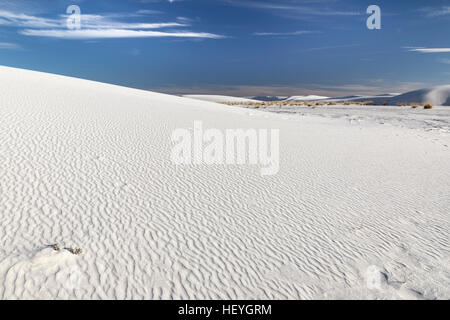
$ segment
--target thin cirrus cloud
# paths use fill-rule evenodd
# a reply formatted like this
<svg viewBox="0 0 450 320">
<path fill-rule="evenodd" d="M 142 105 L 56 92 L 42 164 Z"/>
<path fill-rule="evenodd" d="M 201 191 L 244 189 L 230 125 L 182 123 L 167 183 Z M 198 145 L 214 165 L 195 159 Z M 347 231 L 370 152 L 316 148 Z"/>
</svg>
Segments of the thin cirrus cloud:
<svg viewBox="0 0 450 320">
<path fill-rule="evenodd" d="M 424 12 L 426 17 L 428 18 L 432 18 L 445 16 L 450 15 L 450 6 L 445 6 L 441 7 L 428 7 L 419 9 L 418 11 L 423 12 Z"/>
<path fill-rule="evenodd" d="M 3 10 L 0 10 L 0 25 L 9 26 L 19 27 L 38 28 L 54 28 L 61 27 L 62 22 L 55 19 L 51 19 L 33 16 L 20 13 L 16 13 Z"/>
<path fill-rule="evenodd" d="M 246 7 L 255 9 L 270 10 L 276 12 L 286 12 L 297 15 L 314 16 L 358 16 L 362 14 L 362 12 L 329 8 L 322 8 L 314 7 L 314 5 L 326 3 L 335 2 L 336 1 L 324 0 L 302 1 L 300 5 L 296 4 L 291 1 L 287 2 L 285 1 L 277 3 L 273 2 L 253 1 L 239 0 L 227 0 L 225 3 L 241 7 Z"/>
<path fill-rule="evenodd" d="M 300 30 L 302 31 L 286 32 L 256 32 L 252 34 L 255 36 L 293 36 L 311 34 L 315 34 L 320 32 L 316 31 L 310 31 Z"/>
<path fill-rule="evenodd" d="M 4 42 L 0 42 L 0 50 L 17 50 L 23 48 L 19 45 L 14 43 Z"/>
<path fill-rule="evenodd" d="M 47 30 L 43 29 L 39 30 L 35 29 L 28 29 L 20 32 L 22 34 L 27 36 L 50 37 L 55 38 L 78 39 L 89 39 L 134 38 L 166 37 L 200 38 L 220 39 L 222 36 L 210 33 L 175 31 L 168 32 L 158 31 L 137 30 L 115 29 L 93 29 L 71 30 Z"/>
<path fill-rule="evenodd" d="M 411 52 L 428 53 L 450 53 L 450 48 L 412 48 L 408 50 Z"/>
<path fill-rule="evenodd" d="M 110 29 L 156 29 L 174 27 L 185 27 L 189 25 L 182 23 L 175 22 L 153 23 L 126 23 L 114 20 L 112 17 L 116 17 L 118 15 L 102 15 L 83 14 L 81 17 L 82 25 L 83 29 L 103 29 L 101 30 Z M 65 22 L 70 17 L 66 15 L 62 15 L 62 21 Z"/>
<path fill-rule="evenodd" d="M 61 15 L 57 19 L 45 18 L 23 14 L 0 10 L 0 25 L 22 28 L 19 33 L 26 36 L 59 38 L 62 39 L 85 39 L 138 38 L 165 37 L 192 38 L 202 38 L 217 39 L 224 38 L 224 36 L 206 32 L 196 32 L 185 30 L 179 30 L 183 28 L 190 26 L 185 21 L 179 22 L 139 23 L 124 22 L 119 20 L 133 16 L 139 16 L 143 12 L 138 12 L 132 15 L 128 14 L 105 14 L 101 15 L 89 14 L 85 14 L 81 15 L 81 30 L 71 30 L 66 28 L 67 15 Z M 177 28 L 164 31 L 158 31 L 154 29 Z"/>
</svg>

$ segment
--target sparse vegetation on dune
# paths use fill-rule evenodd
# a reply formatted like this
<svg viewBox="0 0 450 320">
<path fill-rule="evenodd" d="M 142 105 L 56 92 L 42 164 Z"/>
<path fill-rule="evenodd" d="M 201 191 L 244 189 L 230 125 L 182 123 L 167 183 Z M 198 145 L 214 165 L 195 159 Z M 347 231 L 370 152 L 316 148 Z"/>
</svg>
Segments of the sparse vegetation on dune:
<svg viewBox="0 0 450 320">
<path fill-rule="evenodd" d="M 304 102 L 298 101 L 262 101 L 260 102 L 218 102 L 218 103 L 226 105 L 235 106 L 245 106 L 249 107 L 260 108 L 273 107 L 273 106 L 282 108 L 283 107 L 291 107 L 304 106 L 305 104 Z M 325 102 L 322 104 L 326 104 Z"/>
<path fill-rule="evenodd" d="M 66 250 L 74 255 L 81 255 L 83 252 L 84 251 L 80 248 L 67 247 L 63 249 Z M 49 247 L 56 251 L 61 251 L 61 248 L 58 243 L 47 246 Z"/>
<path fill-rule="evenodd" d="M 240 106 L 257 109 L 261 108 L 276 107 L 280 108 L 291 107 L 308 107 L 314 109 L 321 106 L 388 106 L 388 103 L 385 101 L 378 104 L 371 100 L 363 101 L 343 101 L 339 102 L 331 101 L 304 101 L 288 100 L 286 101 L 272 101 L 250 102 L 219 102 L 219 103 L 232 106 Z M 420 103 L 407 103 L 403 102 L 401 103 L 397 103 L 396 106 L 403 107 L 411 107 L 412 109 L 416 109 L 422 106 L 426 109 L 432 109 L 433 107 L 432 103 L 418 104 Z"/>
<path fill-rule="evenodd" d="M 369 105 L 375 105 L 374 101 L 355 101 L 351 100 L 353 101 L 346 101 L 337 103 L 335 103 L 339 105 L 340 104 L 347 106 L 350 105 L 358 105 L 362 106 Z"/>
<path fill-rule="evenodd" d="M 68 251 L 74 255 L 81 255 L 83 253 L 82 249 L 78 248 L 74 248 L 70 247 L 68 248 L 64 248 Z"/>
</svg>

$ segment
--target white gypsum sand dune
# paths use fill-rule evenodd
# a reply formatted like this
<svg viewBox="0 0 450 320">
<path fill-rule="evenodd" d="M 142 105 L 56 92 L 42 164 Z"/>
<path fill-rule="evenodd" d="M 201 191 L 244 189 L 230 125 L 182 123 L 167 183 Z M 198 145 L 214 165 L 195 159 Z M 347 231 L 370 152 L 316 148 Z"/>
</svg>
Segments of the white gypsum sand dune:
<svg viewBox="0 0 450 320">
<path fill-rule="evenodd" d="M 202 101 L 215 102 L 219 103 L 223 102 L 228 103 L 232 103 L 236 102 L 241 103 L 258 102 L 258 100 L 249 99 L 247 98 L 237 97 L 218 95 L 183 95 L 183 97 Z"/>
<path fill-rule="evenodd" d="M 363 125 L 342 120 L 274 114 L 36 72 L 0 67 L 0 283 L 0 298 L 80 299 L 176 299 L 219 298 L 224 299 L 403 298 L 450 299 L 449 248 L 450 140 L 448 134 L 383 125 Z M 177 128 L 191 128 L 197 119 L 210 128 L 280 128 L 280 171 L 278 175 L 261 177 L 259 168 L 247 166 L 174 166 L 170 160 L 172 131 Z M 64 247 L 78 247 L 84 251 L 81 255 L 70 254 Z M 60 252 L 47 246 L 60 243 Z"/>
<path fill-rule="evenodd" d="M 317 100 L 328 99 L 328 97 L 315 95 L 308 95 L 306 96 L 292 96 L 286 99 L 286 101 L 312 101 Z"/>
<path fill-rule="evenodd" d="M 389 100 L 389 103 L 428 103 L 432 103 L 433 105 L 446 106 L 450 106 L 450 85 L 443 85 L 445 86 L 440 86 L 424 89 L 408 92 L 404 94 L 396 96 Z"/>
<path fill-rule="evenodd" d="M 369 96 L 353 96 L 341 97 L 326 99 L 321 99 L 324 101 L 336 102 L 353 101 L 372 101 L 376 105 L 417 104 L 431 103 L 436 106 L 450 106 L 450 85 L 445 85 L 412 91 L 402 94 L 398 94 L 394 93 Z"/>
<path fill-rule="evenodd" d="M 375 124 L 387 125 L 429 131 L 436 131 L 443 134 L 450 133 L 450 109 L 446 106 L 436 106 L 431 109 L 425 109 L 421 105 L 414 108 L 410 106 L 393 106 L 351 105 L 337 104 L 327 105 L 327 104 L 310 107 L 306 105 L 289 105 L 275 104 L 264 106 L 258 109 L 270 112 L 295 115 L 300 116 L 313 116 L 326 118 L 339 119 L 347 121 L 351 124 L 356 124 L 364 126 Z M 251 109 L 256 107 L 255 106 L 244 104 L 240 106 Z"/>
<path fill-rule="evenodd" d="M 356 101 L 372 101 L 375 103 L 384 103 L 388 101 L 392 98 L 398 95 L 399 94 L 381 94 L 379 95 L 358 95 L 339 97 L 323 99 L 319 100 L 320 101 L 335 102 Z"/>
</svg>

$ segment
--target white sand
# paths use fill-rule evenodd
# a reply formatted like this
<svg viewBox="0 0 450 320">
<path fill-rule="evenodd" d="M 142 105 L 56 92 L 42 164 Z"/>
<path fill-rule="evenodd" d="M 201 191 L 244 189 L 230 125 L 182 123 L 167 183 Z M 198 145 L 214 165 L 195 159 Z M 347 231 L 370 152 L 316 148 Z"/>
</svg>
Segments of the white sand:
<svg viewBox="0 0 450 320">
<path fill-rule="evenodd" d="M 257 100 L 255 100 L 247 98 L 228 96 L 220 95 L 183 95 L 183 97 L 202 101 L 215 102 L 219 103 L 224 102 L 228 102 L 233 103 L 237 102 L 241 103 L 256 102 L 260 102 Z"/>
<path fill-rule="evenodd" d="M 315 95 L 308 95 L 306 96 L 292 96 L 286 99 L 286 101 L 312 101 L 317 100 L 328 99 L 328 97 Z"/>
<path fill-rule="evenodd" d="M 164 299 L 229 298 L 233 299 L 262 298 L 276 299 L 347 298 L 353 299 L 392 298 L 450 299 L 450 136 L 446 131 L 415 129 L 393 125 L 324 117 L 275 114 L 176 97 L 58 76 L 0 67 L 0 298 Z M 235 166 L 176 167 L 170 162 L 171 134 L 173 129 L 192 127 L 194 120 L 202 120 L 205 126 L 220 128 L 279 128 L 281 137 L 281 167 L 279 175 L 262 177 L 257 167 Z M 84 253 L 77 257 L 64 250 L 57 252 L 45 246 L 55 243 L 82 248 Z"/>
<path fill-rule="evenodd" d="M 429 102 L 435 105 L 441 105 L 450 106 L 450 85 L 446 85 L 444 86 L 440 86 L 424 89 L 414 91 L 399 95 L 389 100 L 390 103 L 425 103 Z"/>
</svg>

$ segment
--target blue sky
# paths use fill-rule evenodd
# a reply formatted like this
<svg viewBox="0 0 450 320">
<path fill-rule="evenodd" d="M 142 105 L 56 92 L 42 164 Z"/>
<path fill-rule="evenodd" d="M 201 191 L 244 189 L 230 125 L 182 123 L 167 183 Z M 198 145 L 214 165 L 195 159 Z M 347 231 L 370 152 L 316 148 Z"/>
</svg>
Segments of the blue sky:
<svg viewBox="0 0 450 320">
<path fill-rule="evenodd" d="M 359 0 L 161 0 L 0 0 L 0 64 L 9 66 L 67 75 L 144 89 L 172 93 L 201 93 L 243 95 L 290 95 L 311 94 L 338 95 L 392 92 L 402 92 L 418 88 L 450 83 L 450 3 L 446 0 L 417 1 Z M 370 30 L 366 28 L 367 6 L 377 4 L 382 11 L 382 30 Z M 74 4 L 81 8 L 81 30 L 69 30 L 66 26 L 66 8 Z"/>
</svg>

